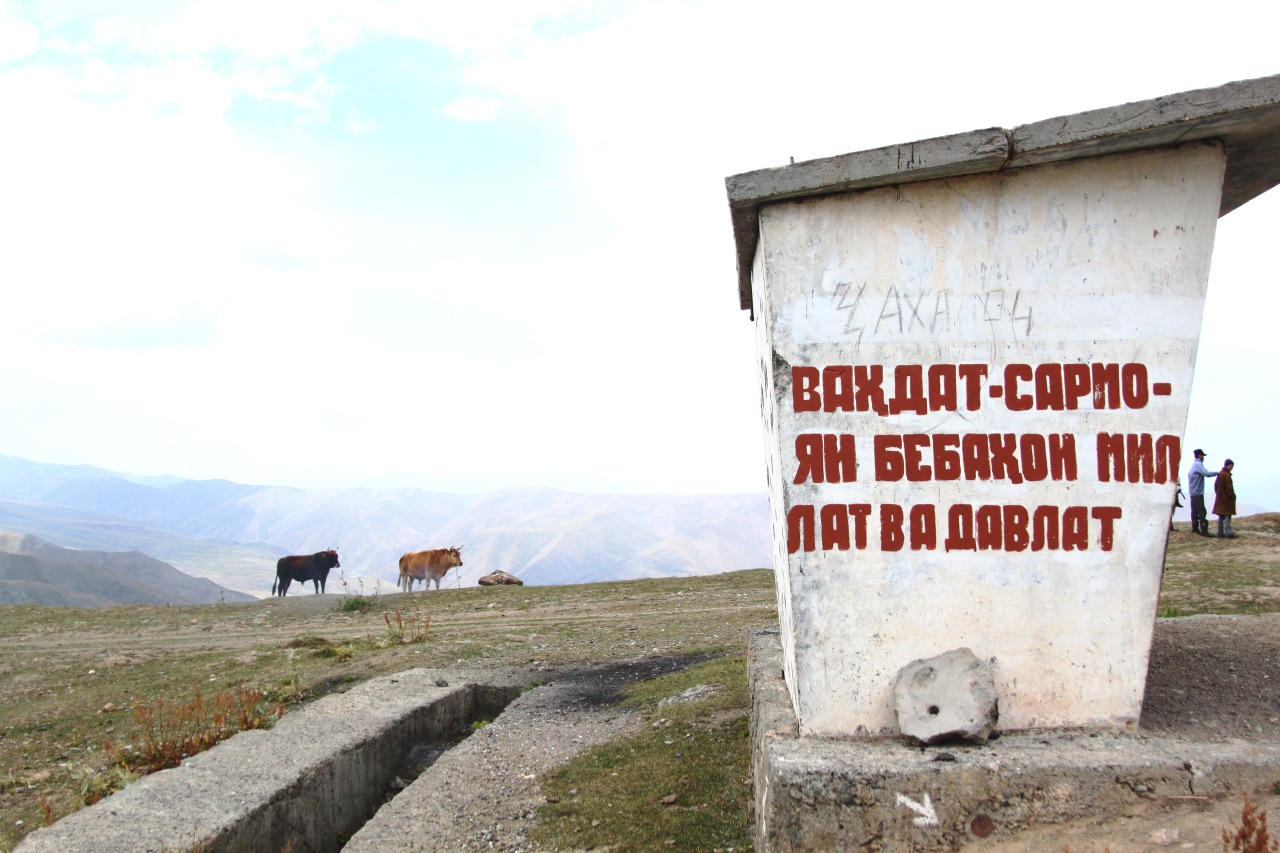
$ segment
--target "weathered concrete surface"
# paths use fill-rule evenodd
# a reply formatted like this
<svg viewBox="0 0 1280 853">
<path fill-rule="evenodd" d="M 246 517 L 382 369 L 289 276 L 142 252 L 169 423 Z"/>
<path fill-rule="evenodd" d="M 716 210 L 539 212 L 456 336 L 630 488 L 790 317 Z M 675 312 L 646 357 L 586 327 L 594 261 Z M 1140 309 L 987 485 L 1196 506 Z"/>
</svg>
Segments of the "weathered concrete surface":
<svg viewBox="0 0 1280 853">
<path fill-rule="evenodd" d="M 1076 730 L 1006 735 L 981 746 L 914 747 L 894 738 L 829 739 L 800 737 L 783 679 L 778 633 L 765 630 L 752 635 L 749 651 L 753 785 L 752 818 L 757 851 L 951 851 L 979 838 L 1006 839 L 1020 829 L 1116 811 L 1148 799 L 1206 797 L 1270 787 L 1280 769 L 1280 748 L 1273 744 L 1204 744 L 1140 735 Z"/>
<path fill-rule="evenodd" d="M 752 308 L 751 272 L 759 236 L 759 211 L 767 205 L 792 199 L 1015 168 L 1036 164 L 1211 139 L 1221 139 L 1227 152 L 1227 166 L 1219 212 L 1222 216 L 1280 182 L 1280 77 L 1276 75 L 1039 121 L 1010 130 L 991 128 L 745 173 L 725 178 L 737 250 L 740 308 Z"/>
<path fill-rule="evenodd" d="M 738 258 L 740 298 L 743 310 L 751 307 L 751 270 L 759 233 L 759 211 L 764 205 L 795 198 L 881 186 L 887 183 L 927 180 L 996 170 L 1003 167 L 1010 157 L 1007 130 L 994 128 L 849 154 L 731 176 L 726 181 Z M 895 176 L 896 181 L 885 181 L 888 175 Z"/>
<path fill-rule="evenodd" d="M 308 853 L 340 850 L 341 840 L 356 830 L 382 803 L 389 784 L 413 745 L 449 738 L 467 729 L 477 715 L 494 715 L 520 691 L 515 684 L 436 686 L 443 673 L 418 669 L 364 682 L 344 694 L 328 696 L 282 719 L 271 730 L 243 732 L 175 768 L 147 776 L 101 802 L 30 834 L 16 849 L 23 853 L 148 851 L 197 849 L 204 853 Z"/>
<path fill-rule="evenodd" d="M 1107 725 L 1122 729 L 1138 719 L 1215 232 L 1225 158 L 1218 142 L 1194 143 L 1048 163 L 1011 171 L 918 182 L 771 205 L 760 213 L 761 240 L 754 295 L 779 608 L 787 681 L 804 735 L 897 734 L 891 695 L 893 678 L 908 662 L 962 646 L 993 662 L 1004 730 Z M 1074 374 L 1072 400 L 1057 396 Z"/>
</svg>

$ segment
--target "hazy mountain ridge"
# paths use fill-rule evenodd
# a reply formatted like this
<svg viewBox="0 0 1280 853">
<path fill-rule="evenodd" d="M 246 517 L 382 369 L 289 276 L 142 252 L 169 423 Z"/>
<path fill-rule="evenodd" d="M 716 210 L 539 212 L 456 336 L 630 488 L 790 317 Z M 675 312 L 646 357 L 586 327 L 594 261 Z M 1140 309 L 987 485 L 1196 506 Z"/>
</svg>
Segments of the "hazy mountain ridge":
<svg viewBox="0 0 1280 853">
<path fill-rule="evenodd" d="M 182 482 L 183 478 L 168 475 L 158 476 L 143 476 L 111 471 L 87 465 L 53 465 L 0 454 L 0 493 L 17 500 L 34 499 L 60 484 L 68 481 L 102 479 L 117 479 L 160 488 Z M 24 490 L 30 494 L 21 494 Z"/>
<path fill-rule="evenodd" d="M 69 548 L 108 551 L 137 551 L 159 559 L 189 575 L 206 577 L 225 587 L 251 593 L 269 590 L 271 577 L 262 585 L 263 566 L 273 566 L 285 550 L 262 544 L 244 545 L 185 537 L 156 527 L 130 522 L 102 514 L 51 505 L 0 499 L 0 529 L 35 535 Z"/>
<path fill-rule="evenodd" d="M 29 603 L 47 606 L 97 607 L 124 604 L 205 604 L 227 601 L 251 601 L 251 596 L 221 587 L 205 578 L 191 577 L 160 561 L 138 552 L 107 552 L 66 549 L 32 535 L 0 532 L 0 603 L 12 604 Z"/>
<path fill-rule="evenodd" d="M 572 493 L 548 488 L 507 489 L 479 495 L 460 495 L 405 488 L 304 489 L 231 483 L 123 476 L 88 466 L 56 466 L 0 455 L 0 525 L 79 547 L 135 548 L 235 589 L 262 595 L 270 589 L 276 557 L 284 553 L 305 554 L 337 546 L 347 580 L 381 581 L 384 588 L 397 582 L 399 556 L 407 551 L 462 545 L 465 567 L 444 581 L 448 584 L 474 585 L 479 576 L 501 568 L 533 584 L 570 583 L 628 578 L 705 574 L 770 565 L 771 556 L 766 494 L 682 496 Z M 327 588 L 341 591 L 336 571 Z"/>
<path fill-rule="evenodd" d="M 682 496 L 572 493 L 550 488 L 505 489 L 478 495 L 462 495 L 407 488 L 310 489 L 123 475 L 88 466 L 57 466 L 0 455 L 0 528 L 30 533 L 75 548 L 142 552 L 229 588 L 262 596 L 270 592 L 276 558 L 286 553 L 303 554 L 338 546 L 343 568 L 330 577 L 329 591 L 342 591 L 341 580 L 347 579 L 353 590 L 393 589 L 402 552 L 461 545 L 465 565 L 447 577 L 444 584 L 472 586 L 481 575 L 500 569 L 516 575 L 532 585 L 707 574 L 772 564 L 766 494 Z M 1243 514 L 1280 504 L 1280 477 L 1257 482 L 1237 476 Z"/>
</svg>

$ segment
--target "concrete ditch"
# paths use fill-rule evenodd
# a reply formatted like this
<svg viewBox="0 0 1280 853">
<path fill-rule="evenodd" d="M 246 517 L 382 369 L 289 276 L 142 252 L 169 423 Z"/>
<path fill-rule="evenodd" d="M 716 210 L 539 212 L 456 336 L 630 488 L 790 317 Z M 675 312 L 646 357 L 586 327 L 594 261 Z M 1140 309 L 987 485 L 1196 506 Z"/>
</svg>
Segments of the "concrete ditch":
<svg viewBox="0 0 1280 853">
<path fill-rule="evenodd" d="M 173 769 L 149 775 L 102 801 L 31 834 L 15 848 L 15 853 L 51 853 L 198 850 L 202 853 L 329 853 L 337 850 L 382 807 L 415 747 L 446 743 L 471 730 L 474 721 L 495 718 L 523 689 L 518 684 L 447 684 L 441 672 L 418 669 L 374 679 L 341 694 L 328 696 L 282 718 L 272 729 L 243 732 Z"/>
</svg>

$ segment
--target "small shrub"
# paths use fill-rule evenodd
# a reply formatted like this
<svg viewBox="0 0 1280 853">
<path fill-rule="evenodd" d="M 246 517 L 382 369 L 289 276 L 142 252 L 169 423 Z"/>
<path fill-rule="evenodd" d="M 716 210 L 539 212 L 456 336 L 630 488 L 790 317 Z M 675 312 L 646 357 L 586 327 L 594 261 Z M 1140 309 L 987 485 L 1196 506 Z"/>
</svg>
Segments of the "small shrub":
<svg viewBox="0 0 1280 853">
<path fill-rule="evenodd" d="M 394 612 L 394 620 L 391 613 L 383 613 L 389 641 L 393 644 L 417 643 L 425 641 L 428 637 L 428 632 L 430 621 L 430 614 L 424 615 L 418 608 L 411 614 L 403 613 L 397 608 Z"/>
<path fill-rule="evenodd" d="M 1280 840 L 1270 839 L 1267 827 L 1267 815 L 1266 811 L 1250 801 L 1246 793 L 1244 797 L 1241 815 L 1240 825 L 1233 833 L 1227 828 L 1222 829 L 1223 849 L 1224 853 L 1276 853 L 1280 850 Z"/>
<path fill-rule="evenodd" d="M 93 805 L 116 791 L 120 790 L 138 778 L 138 774 L 129 769 L 124 762 L 123 758 L 101 771 L 88 770 L 85 774 L 79 777 L 77 794 L 84 805 Z M 112 754 L 114 749 L 110 743 L 103 743 L 108 753 Z"/>
<path fill-rule="evenodd" d="M 358 595 L 355 596 L 345 597 L 340 604 L 340 610 L 344 612 L 362 612 L 373 607 L 374 603 L 371 599 Z"/>
<path fill-rule="evenodd" d="M 317 657 L 334 659 L 337 662 L 344 662 L 352 659 L 354 652 L 350 647 L 338 646 L 325 646 L 314 650 L 313 655 Z"/>
<path fill-rule="evenodd" d="M 380 593 L 380 579 L 375 585 L 375 589 L 372 598 L 365 596 L 362 578 L 357 582 L 358 592 L 352 593 L 344 573 L 339 571 L 339 580 L 344 590 L 344 596 L 338 608 L 343 612 L 362 612 L 374 606 L 374 601 Z"/>
<path fill-rule="evenodd" d="M 204 750 L 240 731 L 267 727 L 283 714 L 283 704 L 267 702 L 263 691 L 242 686 L 216 694 L 206 699 L 197 684 L 194 690 L 194 698 L 188 702 L 171 702 L 161 695 L 148 702 L 140 702 L 134 708 L 139 747 L 118 757 L 129 768 L 145 773 L 176 766 L 186 757 Z"/>
<path fill-rule="evenodd" d="M 291 675 L 281 679 L 277 687 L 272 688 L 264 692 L 264 700 L 282 705 L 292 703 L 301 702 L 310 695 L 310 691 L 303 686 L 300 679 L 297 675 Z"/>
</svg>

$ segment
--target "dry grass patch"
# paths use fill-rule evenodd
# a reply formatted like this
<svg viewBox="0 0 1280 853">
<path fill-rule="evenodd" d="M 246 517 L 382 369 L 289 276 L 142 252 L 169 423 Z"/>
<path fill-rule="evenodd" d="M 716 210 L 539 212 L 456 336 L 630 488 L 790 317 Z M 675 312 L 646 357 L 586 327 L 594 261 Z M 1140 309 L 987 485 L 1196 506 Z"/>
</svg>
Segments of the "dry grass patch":
<svg viewBox="0 0 1280 853">
<path fill-rule="evenodd" d="M 1170 535 L 1161 594 L 1159 614 L 1163 616 L 1181 616 L 1203 613 L 1252 615 L 1280 611 L 1280 512 L 1233 519 L 1233 526 L 1239 537 L 1233 540 L 1203 537 L 1192 534 L 1187 524 L 1179 524 L 1176 531 Z M 1216 529 L 1211 518 L 1211 529 Z"/>
</svg>

